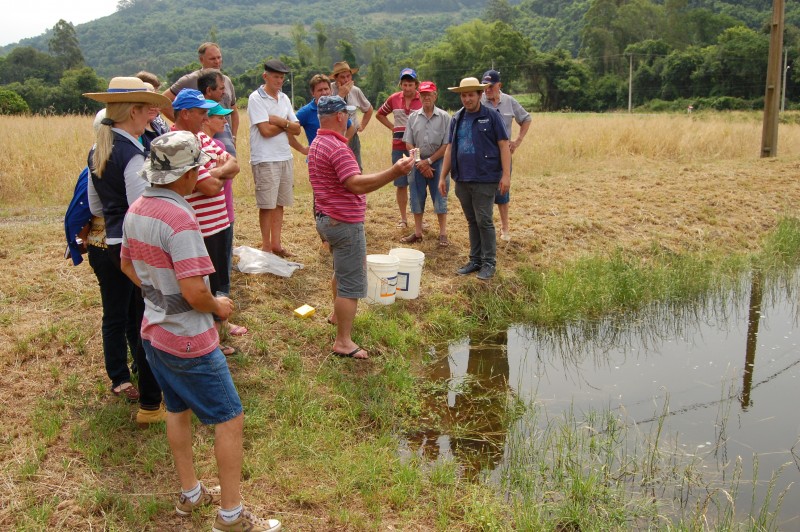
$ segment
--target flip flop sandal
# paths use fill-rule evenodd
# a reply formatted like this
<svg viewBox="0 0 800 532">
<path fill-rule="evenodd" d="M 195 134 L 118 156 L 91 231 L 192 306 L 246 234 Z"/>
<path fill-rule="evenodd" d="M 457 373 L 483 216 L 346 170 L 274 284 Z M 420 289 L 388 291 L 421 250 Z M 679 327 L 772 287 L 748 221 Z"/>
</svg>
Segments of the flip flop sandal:
<svg viewBox="0 0 800 532">
<path fill-rule="evenodd" d="M 448 247 L 450 244 L 448 238 L 444 235 L 440 235 L 438 239 L 438 245 L 441 247 Z"/>
<path fill-rule="evenodd" d="M 229 357 L 235 355 L 237 352 L 236 348 L 226 345 L 220 345 L 219 347 L 222 352 L 224 356 Z"/>
<path fill-rule="evenodd" d="M 332 351 L 332 354 L 337 357 L 344 358 L 352 358 L 358 360 L 368 360 L 369 358 L 368 354 L 364 357 L 356 357 L 355 355 L 361 351 L 363 351 L 366 355 L 367 351 L 357 346 L 354 350 L 349 353 L 341 353 L 336 351 Z"/>
<path fill-rule="evenodd" d="M 242 336 L 248 333 L 248 329 L 246 327 L 230 324 L 228 324 L 228 334 L 235 336 Z"/>
</svg>

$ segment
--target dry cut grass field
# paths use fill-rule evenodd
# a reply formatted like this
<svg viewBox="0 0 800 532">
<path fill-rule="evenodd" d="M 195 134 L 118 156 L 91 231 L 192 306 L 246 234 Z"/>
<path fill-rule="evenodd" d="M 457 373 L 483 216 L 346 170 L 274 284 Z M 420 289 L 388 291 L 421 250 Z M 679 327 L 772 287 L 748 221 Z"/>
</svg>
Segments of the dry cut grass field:
<svg viewBox="0 0 800 532">
<path fill-rule="evenodd" d="M 157 446 L 148 456 L 163 454 L 164 463 L 92 463 L 88 449 L 95 428 L 83 419 L 113 401 L 108 392 L 101 347 L 99 292 L 88 262 L 76 268 L 64 259 L 63 214 L 92 142 L 90 117 L 0 117 L 0 243 L 0 528 L 36 523 L 36 509 L 57 496 L 45 520 L 66 529 L 107 528 L 104 516 L 84 509 L 87 488 L 102 486 L 111 493 L 146 494 L 164 502 L 177 485 L 164 445 L 144 440 L 131 428 L 133 407 L 114 428 L 145 449 Z M 513 160 L 511 218 L 513 241 L 499 245 L 497 284 L 513 278 L 518 267 L 557 268 L 578 258 L 623 249 L 647 258 L 654 250 L 747 252 L 758 248 L 762 238 L 783 215 L 797 215 L 800 202 L 800 125 L 780 125 L 779 158 L 760 159 L 761 116 L 750 114 L 639 115 L 535 114 L 533 128 Z M 234 273 L 233 297 L 239 306 L 237 320 L 253 332 L 235 345 L 252 361 L 234 368 L 235 378 L 247 390 L 282 375 L 281 356 L 295 352 L 306 371 L 324 365 L 333 332 L 323 323 L 329 304 L 330 265 L 313 228 L 310 191 L 304 158 L 295 156 L 295 205 L 286 211 L 285 245 L 305 267 L 289 279 Z M 290 495 L 299 487 L 316 485 L 315 472 L 294 470 L 291 466 L 271 463 L 275 477 L 252 474 L 244 483 L 245 497 L 261 511 L 287 510 L 283 518 L 294 530 L 326 528 L 327 505 L 304 506 Z M 452 247 L 437 248 L 435 217 L 420 249 L 426 253 L 421 300 L 451 293 L 477 280 L 458 278 L 452 272 L 467 256 L 466 226 L 456 199 L 451 194 L 449 231 Z M 255 246 L 260 242 L 248 154 L 246 112 L 239 135 L 243 172 L 235 179 L 236 244 Z M 405 232 L 394 227 L 398 217 L 392 185 L 370 195 L 367 217 L 368 252 L 385 254 Z M 373 120 L 362 139 L 366 172 L 388 167 L 390 132 Z M 305 302 L 318 308 L 317 316 L 305 323 L 291 318 L 291 310 Z M 382 516 L 384 527 L 398 519 L 389 509 Z M 198 464 L 202 471 L 213 471 L 213 462 L 207 458 Z M 410 527 L 424 529 L 431 523 L 424 518 Z M 354 380 L 374 370 L 355 369 Z M 171 529 L 183 526 L 176 521 L 166 521 Z"/>
</svg>

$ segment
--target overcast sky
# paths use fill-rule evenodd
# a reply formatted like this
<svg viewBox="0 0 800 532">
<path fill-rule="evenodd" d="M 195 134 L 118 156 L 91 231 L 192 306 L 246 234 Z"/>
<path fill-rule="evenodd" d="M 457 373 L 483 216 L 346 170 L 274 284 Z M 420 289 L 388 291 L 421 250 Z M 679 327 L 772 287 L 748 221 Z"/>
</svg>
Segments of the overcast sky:
<svg viewBox="0 0 800 532">
<path fill-rule="evenodd" d="M 116 10 L 117 0 L 19 0 L 6 3 L 7 7 L 3 10 L 5 14 L 0 19 L 0 45 L 5 45 L 19 41 L 23 38 L 32 37 L 40 35 L 53 26 L 62 18 L 76 26 L 79 24 L 111 14 Z"/>
</svg>

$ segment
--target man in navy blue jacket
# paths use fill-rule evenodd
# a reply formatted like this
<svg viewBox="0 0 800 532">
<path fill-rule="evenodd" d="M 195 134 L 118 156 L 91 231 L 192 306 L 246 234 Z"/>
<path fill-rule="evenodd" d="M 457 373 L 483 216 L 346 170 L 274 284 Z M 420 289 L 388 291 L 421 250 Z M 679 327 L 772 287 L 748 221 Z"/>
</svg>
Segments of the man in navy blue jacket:
<svg viewBox="0 0 800 532">
<path fill-rule="evenodd" d="M 494 276 L 496 269 L 496 234 L 493 222 L 493 210 L 495 191 L 506 194 L 510 187 L 510 174 L 511 158 L 508 133 L 499 114 L 481 104 L 480 97 L 486 86 L 475 78 L 469 77 L 461 80 L 460 85 L 448 89 L 460 94 L 463 108 L 456 113 L 451 120 L 449 137 L 450 143 L 445 153 L 439 183 L 440 193 L 444 196 L 446 192 L 446 176 L 449 171 L 455 183 L 455 192 L 460 202 L 469 227 L 470 248 L 469 261 L 456 272 L 463 276 L 477 271 L 478 280 L 489 280 Z"/>
</svg>

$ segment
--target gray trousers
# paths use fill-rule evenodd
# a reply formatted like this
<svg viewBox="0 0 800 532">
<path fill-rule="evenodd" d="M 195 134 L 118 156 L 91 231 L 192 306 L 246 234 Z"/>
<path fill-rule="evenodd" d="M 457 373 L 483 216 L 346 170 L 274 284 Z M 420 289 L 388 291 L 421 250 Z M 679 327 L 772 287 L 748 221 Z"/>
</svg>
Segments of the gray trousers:
<svg viewBox="0 0 800 532">
<path fill-rule="evenodd" d="M 493 213 L 495 194 L 498 187 L 498 183 L 483 183 L 463 182 L 455 181 L 455 193 L 460 202 L 468 224 L 470 245 L 470 261 L 478 265 L 487 265 L 496 266 L 496 234 L 493 222 Z"/>
</svg>

